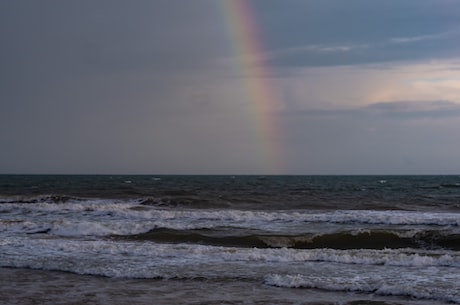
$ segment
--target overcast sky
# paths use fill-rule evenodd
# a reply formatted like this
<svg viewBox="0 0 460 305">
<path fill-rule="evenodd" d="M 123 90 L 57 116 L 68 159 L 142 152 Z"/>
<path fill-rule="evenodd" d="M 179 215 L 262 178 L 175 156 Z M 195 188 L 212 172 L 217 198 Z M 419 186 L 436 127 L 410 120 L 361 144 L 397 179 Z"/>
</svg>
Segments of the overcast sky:
<svg viewBox="0 0 460 305">
<path fill-rule="evenodd" d="M 1 0 L 0 5 L 0 173 L 163 174 L 460 174 L 460 1 L 454 0 L 246 0 L 261 43 L 260 54 L 243 54 L 263 58 L 261 63 L 271 74 L 269 80 L 241 69 L 241 55 L 229 25 L 238 21 L 235 16 L 231 19 L 222 2 L 235 0 L 140 0 L 128 1 L 106 0 Z M 255 82 L 269 84 L 277 92 L 276 105 L 267 111 L 260 107 L 264 102 L 251 100 L 245 90 Z M 276 123 L 277 140 L 270 145 L 262 145 L 260 138 L 271 134 L 258 130 L 256 117 L 265 117 Z M 266 161 L 267 150 L 277 150 L 276 159 Z"/>
</svg>

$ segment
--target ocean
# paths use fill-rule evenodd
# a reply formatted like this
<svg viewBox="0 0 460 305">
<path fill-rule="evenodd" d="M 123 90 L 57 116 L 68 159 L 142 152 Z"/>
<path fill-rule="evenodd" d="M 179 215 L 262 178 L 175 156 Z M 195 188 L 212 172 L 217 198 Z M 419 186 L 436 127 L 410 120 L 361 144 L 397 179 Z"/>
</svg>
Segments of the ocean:
<svg viewBox="0 0 460 305">
<path fill-rule="evenodd" d="M 0 175 L 0 304 L 332 304 L 354 305 L 419 304 L 460 304 L 460 176 L 206 176 L 152 175 L 129 176 L 105 175 Z"/>
</svg>

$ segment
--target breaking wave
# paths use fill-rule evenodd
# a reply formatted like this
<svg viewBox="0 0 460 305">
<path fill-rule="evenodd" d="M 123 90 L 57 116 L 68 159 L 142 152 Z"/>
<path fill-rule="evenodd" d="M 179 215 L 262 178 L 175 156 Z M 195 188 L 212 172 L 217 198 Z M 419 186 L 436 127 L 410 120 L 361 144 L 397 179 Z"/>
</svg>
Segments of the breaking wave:
<svg viewBox="0 0 460 305">
<path fill-rule="evenodd" d="M 389 278 L 382 276 L 375 275 L 357 276 L 351 278 L 338 276 L 332 277 L 328 276 L 289 275 L 271 274 L 266 277 L 264 282 L 265 284 L 279 287 L 300 288 L 313 288 L 334 291 L 348 291 L 370 293 L 381 295 L 404 296 L 420 299 L 429 299 L 455 303 L 460 304 L 460 292 L 456 287 L 457 283 L 446 284 L 446 286 L 441 288 L 437 288 L 424 278 L 413 277 L 409 278 L 402 274 L 397 278 Z"/>
</svg>

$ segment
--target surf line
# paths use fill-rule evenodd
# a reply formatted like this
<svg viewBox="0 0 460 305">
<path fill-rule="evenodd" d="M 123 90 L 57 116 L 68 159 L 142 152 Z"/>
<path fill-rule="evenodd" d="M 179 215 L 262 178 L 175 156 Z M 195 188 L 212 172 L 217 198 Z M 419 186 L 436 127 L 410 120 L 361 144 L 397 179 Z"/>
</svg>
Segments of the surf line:
<svg viewBox="0 0 460 305">
<path fill-rule="evenodd" d="M 278 85 L 266 60 L 266 54 L 254 11 L 249 0 L 220 0 L 226 23 L 226 27 L 231 37 L 231 44 L 238 61 L 237 71 L 242 74 L 244 90 L 252 109 L 252 113 L 253 123 L 257 140 L 257 145 L 261 151 L 265 169 L 270 174 L 279 174 L 283 172 L 284 167 L 283 162 L 283 145 L 281 141 L 281 128 L 276 113 L 277 109 L 280 107 L 281 97 L 277 89 Z"/>
</svg>

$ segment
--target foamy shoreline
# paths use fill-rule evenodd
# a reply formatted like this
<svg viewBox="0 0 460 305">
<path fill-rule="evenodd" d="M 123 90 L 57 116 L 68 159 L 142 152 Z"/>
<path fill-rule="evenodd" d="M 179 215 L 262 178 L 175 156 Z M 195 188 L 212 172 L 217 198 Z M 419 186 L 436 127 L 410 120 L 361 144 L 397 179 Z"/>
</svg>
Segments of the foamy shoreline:
<svg viewBox="0 0 460 305">
<path fill-rule="evenodd" d="M 409 298 L 371 295 L 348 292 L 336 292 L 307 289 L 274 288 L 257 281 L 243 281 L 237 282 L 198 280 L 118 279 L 95 276 L 80 275 L 64 272 L 14 268 L 0 268 L 0 294 L 2 298 L 2 304 L 9 305 L 56 304 L 108 304 L 112 305 L 133 304 L 243 304 L 335 304 L 340 301 L 340 304 L 385 304 L 402 304 L 407 305 L 418 304 L 445 304 L 431 300 L 413 300 Z"/>
</svg>

